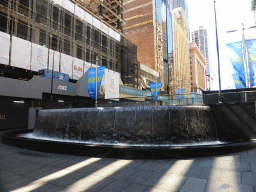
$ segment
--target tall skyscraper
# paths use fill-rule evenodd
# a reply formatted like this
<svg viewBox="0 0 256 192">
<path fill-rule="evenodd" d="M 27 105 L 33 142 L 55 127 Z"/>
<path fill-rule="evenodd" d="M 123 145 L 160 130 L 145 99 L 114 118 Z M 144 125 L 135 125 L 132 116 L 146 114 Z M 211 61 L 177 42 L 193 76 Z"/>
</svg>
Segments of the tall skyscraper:
<svg viewBox="0 0 256 192">
<path fill-rule="evenodd" d="M 128 0 L 124 0 L 124 5 L 126 9 L 123 13 L 123 17 L 127 24 L 123 26 L 123 31 L 129 41 L 133 42 L 137 47 L 138 55 L 137 57 L 139 62 L 159 72 L 160 73 L 160 77 L 159 81 L 163 82 L 162 90 L 170 92 L 170 82 L 171 76 L 170 71 L 170 67 L 175 61 L 178 57 L 174 57 L 175 53 L 174 45 L 176 40 L 174 37 L 174 23 L 173 16 L 175 8 L 181 8 L 184 12 L 184 16 L 182 16 L 183 21 L 188 19 L 188 8 L 185 0 L 138 0 L 134 1 Z M 187 22 L 185 22 L 187 29 Z"/>
<path fill-rule="evenodd" d="M 191 34 L 192 40 L 193 43 L 194 41 L 197 45 L 200 51 L 204 57 L 206 61 L 206 76 L 209 78 L 207 78 L 210 82 L 211 70 L 211 62 L 209 58 L 209 51 L 208 36 L 207 29 L 206 29 L 202 26 L 200 26 L 199 29 L 194 30 Z M 211 87 L 207 86 L 207 90 L 210 90 L 210 88 Z M 209 81 L 207 84 L 208 85 L 210 85 Z"/>
<path fill-rule="evenodd" d="M 200 51 L 203 55 L 206 61 L 207 66 L 206 69 L 207 69 L 206 71 L 207 75 L 210 75 L 209 60 L 209 51 L 208 38 L 207 29 L 206 29 L 201 26 L 200 26 L 198 30 L 194 30 L 191 35 L 192 37 L 192 42 L 195 42 L 197 45 Z"/>
</svg>

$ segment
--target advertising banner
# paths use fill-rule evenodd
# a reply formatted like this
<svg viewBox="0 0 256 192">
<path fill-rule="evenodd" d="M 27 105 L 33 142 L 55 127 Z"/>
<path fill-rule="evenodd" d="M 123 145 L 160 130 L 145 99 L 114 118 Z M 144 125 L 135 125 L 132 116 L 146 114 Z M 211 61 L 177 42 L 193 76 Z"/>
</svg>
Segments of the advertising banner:
<svg viewBox="0 0 256 192">
<path fill-rule="evenodd" d="M 256 86 L 256 39 L 251 39 L 253 40 L 247 40 L 246 42 L 248 54 L 248 60 L 249 72 L 250 86 L 252 87 Z"/>
<path fill-rule="evenodd" d="M 119 98 L 119 85 L 120 73 L 115 72 L 110 70 L 105 70 L 105 73 L 103 78 L 104 80 L 105 95 L 105 99 L 118 98 Z"/>
<path fill-rule="evenodd" d="M 0 44 L 1 42 L 0 51 L 0 63 L 5 64 L 7 64 L 8 66 L 9 62 L 9 55 L 10 39 L 10 35 L 3 32 L 0 32 Z"/>
<path fill-rule="evenodd" d="M 229 57 L 232 65 L 235 72 L 234 74 L 238 74 L 237 75 L 239 79 L 242 83 L 243 87 L 246 87 L 246 83 L 245 72 L 243 59 L 242 42 L 236 42 L 234 43 L 226 44 L 226 46 L 228 49 Z"/>
<path fill-rule="evenodd" d="M 73 79 L 77 80 L 81 79 L 80 78 L 83 74 L 83 65 L 84 61 L 76 58 L 74 58 L 73 65 Z"/>
<path fill-rule="evenodd" d="M 159 83 L 150 83 L 150 86 L 151 96 L 155 96 L 159 95 L 161 87 L 162 87 L 162 82 L 157 82 Z M 152 97 L 153 100 L 157 100 L 157 97 Z"/>
<path fill-rule="evenodd" d="M 88 92 L 91 98 L 94 99 L 98 98 L 100 94 L 99 93 L 100 88 L 105 68 L 105 66 L 101 66 L 103 67 L 98 67 L 97 70 L 97 97 L 96 94 L 96 79 L 95 81 L 96 73 L 96 68 L 90 68 L 88 71 Z"/>
<path fill-rule="evenodd" d="M 30 70 L 30 66 L 31 50 L 31 42 L 21 39 L 17 37 L 13 36 L 12 39 L 12 48 L 11 61 L 11 65 L 17 67 Z"/>
</svg>

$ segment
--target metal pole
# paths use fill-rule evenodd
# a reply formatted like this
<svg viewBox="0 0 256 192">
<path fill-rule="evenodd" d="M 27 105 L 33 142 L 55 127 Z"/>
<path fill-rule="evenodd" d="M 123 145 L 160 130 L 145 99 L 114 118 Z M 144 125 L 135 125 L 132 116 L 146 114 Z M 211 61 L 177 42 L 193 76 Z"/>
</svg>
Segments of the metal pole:
<svg viewBox="0 0 256 192">
<path fill-rule="evenodd" d="M 51 85 L 51 100 L 52 102 L 53 96 L 52 97 L 53 88 L 53 77 L 54 73 L 53 75 L 54 65 L 54 56 L 55 50 L 53 50 L 53 58 L 52 71 Z"/>
<path fill-rule="evenodd" d="M 215 20 L 216 36 L 216 47 L 217 51 L 218 67 L 218 72 L 219 88 L 219 95 L 218 102 L 221 103 L 222 103 L 221 87 L 221 83 L 220 68 L 219 54 L 219 50 L 218 37 L 217 24 L 216 11 L 215 2 L 217 1 L 214 1 L 214 6 Z"/>
<path fill-rule="evenodd" d="M 243 45 L 243 56 L 245 69 L 246 83 L 246 88 L 250 88 L 249 76 L 248 67 L 248 60 L 246 46 L 245 31 L 244 33 L 245 28 L 244 27 L 244 23 L 242 23 L 243 29 L 242 27 L 243 33 L 242 37 Z"/>
<path fill-rule="evenodd" d="M 97 109 L 97 77 L 98 69 L 97 71 L 98 66 L 98 62 L 96 60 L 96 95 L 95 106 Z"/>
</svg>

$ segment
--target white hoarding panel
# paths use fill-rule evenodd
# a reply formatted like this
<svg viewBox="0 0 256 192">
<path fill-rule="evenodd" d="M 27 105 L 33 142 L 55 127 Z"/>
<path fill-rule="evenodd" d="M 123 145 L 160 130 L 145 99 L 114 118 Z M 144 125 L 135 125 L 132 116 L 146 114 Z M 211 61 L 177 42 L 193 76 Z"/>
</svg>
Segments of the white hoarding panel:
<svg viewBox="0 0 256 192">
<path fill-rule="evenodd" d="M 12 48 L 11 61 L 11 65 L 17 67 L 23 68 L 25 69 L 29 69 L 30 71 L 30 67 L 31 49 L 31 43 L 27 41 L 14 36 L 13 35 L 12 42 Z"/>
<path fill-rule="evenodd" d="M 43 69 L 47 69 L 48 59 L 48 49 L 45 47 L 41 46 L 37 44 L 32 43 L 32 55 L 31 66 L 31 70 L 36 71 Z"/>
<path fill-rule="evenodd" d="M 99 29 L 101 29 L 101 22 L 97 19 L 93 17 L 93 26 L 94 26 Z"/>
<path fill-rule="evenodd" d="M 83 65 L 84 61 L 80 59 L 74 58 L 73 65 L 73 79 L 77 80 L 81 79 L 80 78 L 83 74 Z"/>
<path fill-rule="evenodd" d="M 80 19 L 84 20 L 84 10 L 76 5 L 75 6 L 75 15 L 79 17 Z"/>
<path fill-rule="evenodd" d="M 1 44 L 0 49 L 0 63 L 5 64 L 7 64 L 8 66 L 9 62 L 9 56 L 10 40 L 10 35 L 3 32 L 0 32 L 0 46 Z"/>
<path fill-rule="evenodd" d="M 105 99 L 118 98 L 119 98 L 119 83 L 120 73 L 119 73 L 109 70 L 106 69 L 105 72 L 104 76 L 105 76 L 104 84 L 105 90 Z"/>
<path fill-rule="evenodd" d="M 90 63 L 86 62 L 84 64 L 84 74 L 87 70 L 88 72 L 89 67 L 90 69 L 92 65 Z"/>
<path fill-rule="evenodd" d="M 92 24 L 92 17 L 93 19 L 92 15 L 88 14 L 90 13 L 84 12 L 85 13 L 85 17 L 84 20 L 90 24 Z"/>
<path fill-rule="evenodd" d="M 73 3 L 68 0 L 63 0 L 63 6 L 64 8 L 72 13 L 74 13 L 74 3 Z"/>
<path fill-rule="evenodd" d="M 120 42 L 120 34 L 119 34 L 115 32 L 115 39 Z"/>
<path fill-rule="evenodd" d="M 101 24 L 101 31 L 107 34 L 108 35 L 109 34 L 108 30 L 109 32 L 109 27 L 102 23 Z"/>
<path fill-rule="evenodd" d="M 69 77 L 72 78 L 72 63 L 73 59 L 72 57 L 62 53 L 61 56 L 61 70 L 60 72 L 62 73 L 69 74 Z"/>
<path fill-rule="evenodd" d="M 109 29 L 109 36 L 112 36 L 110 37 L 115 38 L 115 31 L 110 28 Z"/>
<path fill-rule="evenodd" d="M 60 60 L 60 53 L 56 51 L 51 50 L 50 48 L 49 61 L 49 68 L 51 71 L 53 67 L 54 71 L 59 72 Z M 54 67 L 53 64 L 53 59 L 54 61 Z M 54 55 L 53 54 L 54 51 Z"/>
<path fill-rule="evenodd" d="M 53 2 L 61 6 L 62 8 L 63 5 L 63 1 L 61 0 L 53 0 Z M 65 1 L 66 0 L 64 0 L 64 1 Z"/>
</svg>

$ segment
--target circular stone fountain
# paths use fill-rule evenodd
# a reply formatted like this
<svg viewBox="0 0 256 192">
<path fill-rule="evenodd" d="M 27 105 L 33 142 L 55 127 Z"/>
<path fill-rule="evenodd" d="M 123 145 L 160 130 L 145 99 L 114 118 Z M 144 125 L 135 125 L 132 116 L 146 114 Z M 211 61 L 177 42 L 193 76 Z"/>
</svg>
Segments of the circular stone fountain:
<svg viewBox="0 0 256 192">
<path fill-rule="evenodd" d="M 229 144 L 218 141 L 217 130 L 213 115 L 209 106 L 145 106 L 143 107 L 130 107 L 96 108 L 66 109 L 50 110 L 42 110 L 38 113 L 33 132 L 31 130 L 21 131 L 16 131 L 2 135 L 2 142 L 13 145 L 30 149 L 59 153 L 73 154 L 104 157 L 139 158 L 165 158 L 190 157 L 219 154 L 220 153 L 232 152 L 236 150 L 242 149 L 247 145 L 233 144 Z"/>
</svg>

